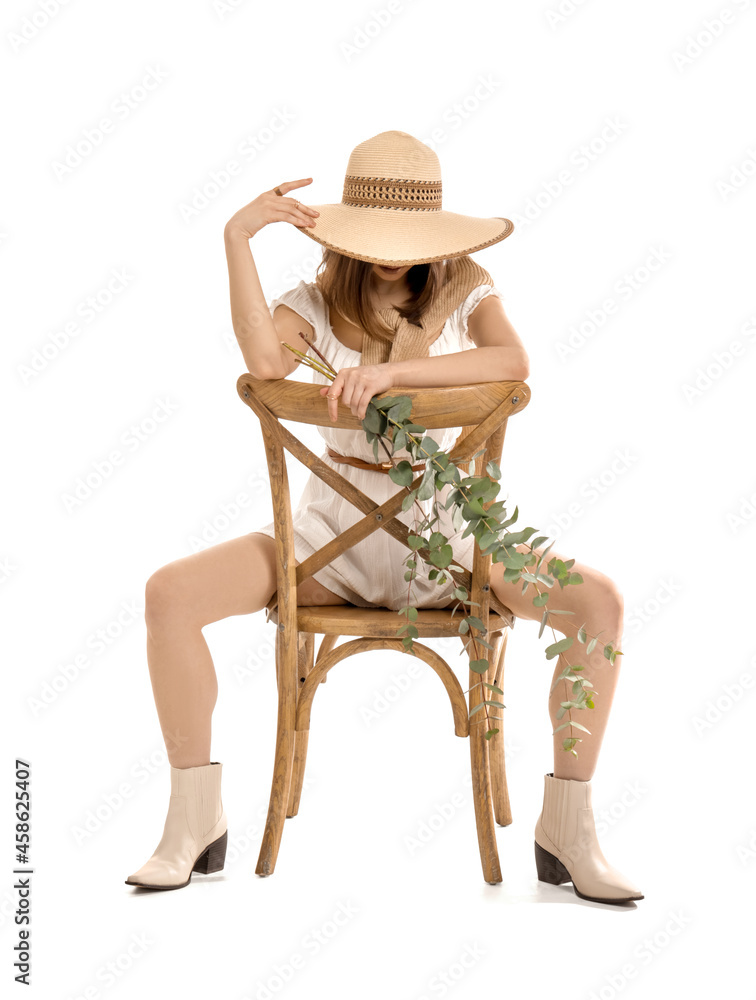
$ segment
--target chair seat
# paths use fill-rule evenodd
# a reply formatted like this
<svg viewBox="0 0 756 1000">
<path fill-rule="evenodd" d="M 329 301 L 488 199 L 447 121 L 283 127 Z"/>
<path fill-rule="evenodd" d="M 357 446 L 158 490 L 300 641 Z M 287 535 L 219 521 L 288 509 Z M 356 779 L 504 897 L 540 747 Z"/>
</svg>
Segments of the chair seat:
<svg viewBox="0 0 756 1000">
<path fill-rule="evenodd" d="M 297 627 L 300 632 L 387 638 L 393 637 L 402 638 L 396 635 L 399 628 L 408 622 L 406 616 L 394 610 L 382 607 L 366 608 L 349 604 L 341 605 L 299 606 L 297 610 Z M 419 638 L 441 637 L 459 635 L 459 623 L 469 612 L 460 607 L 452 614 L 450 605 L 445 608 L 435 609 L 418 609 L 418 618 L 411 623 L 417 628 Z M 489 610 L 489 632 L 495 632 L 510 626 L 509 620 Z M 278 609 L 277 604 L 269 614 L 267 620 L 278 624 Z"/>
</svg>

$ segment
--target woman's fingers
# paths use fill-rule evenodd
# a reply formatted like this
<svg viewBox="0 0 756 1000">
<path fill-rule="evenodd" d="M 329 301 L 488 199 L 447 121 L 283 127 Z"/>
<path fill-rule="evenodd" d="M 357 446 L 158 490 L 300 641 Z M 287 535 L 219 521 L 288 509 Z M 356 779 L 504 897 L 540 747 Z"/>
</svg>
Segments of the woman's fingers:
<svg viewBox="0 0 756 1000">
<path fill-rule="evenodd" d="M 296 226 L 300 226 L 315 227 L 315 220 L 310 216 L 295 212 L 286 212 L 282 213 L 282 217 Z"/>
<path fill-rule="evenodd" d="M 275 196 L 275 207 L 280 210 L 281 216 L 297 225 L 314 225 L 313 221 L 320 214 L 317 210 L 296 201 L 295 199 Z"/>
<path fill-rule="evenodd" d="M 277 186 L 280 190 L 284 196 L 288 191 L 310 184 L 314 178 L 310 177 L 294 181 L 285 182 Z"/>
</svg>

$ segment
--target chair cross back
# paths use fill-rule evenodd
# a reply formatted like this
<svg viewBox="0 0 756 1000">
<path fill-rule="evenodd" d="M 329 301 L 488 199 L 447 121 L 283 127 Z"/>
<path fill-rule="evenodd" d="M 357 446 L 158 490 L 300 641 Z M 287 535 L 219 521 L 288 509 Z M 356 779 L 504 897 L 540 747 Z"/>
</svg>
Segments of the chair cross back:
<svg viewBox="0 0 756 1000">
<path fill-rule="evenodd" d="M 246 372 L 237 381 L 238 394 L 259 417 L 265 444 L 273 495 L 276 534 L 284 540 L 284 558 L 289 567 L 294 566 L 292 582 L 295 588 L 346 550 L 379 529 L 384 530 L 412 551 L 408 541 L 409 528 L 395 516 L 407 494 L 402 486 L 388 501 L 379 505 L 316 455 L 279 421 L 285 419 L 321 426 L 361 429 L 362 421 L 344 407 L 339 408 L 337 421 L 331 421 L 318 385 L 282 379 L 260 380 Z M 456 464 L 470 464 L 473 454 L 485 448 L 485 453 L 473 462 L 479 476 L 489 460 L 499 461 L 507 418 L 527 406 L 530 394 L 527 384 L 520 381 L 503 381 L 448 388 L 417 389 L 396 387 L 389 395 L 408 395 L 412 401 L 412 421 L 428 429 L 462 426 L 462 430 L 448 456 Z M 365 515 L 295 567 L 292 516 L 284 455 L 284 448 Z M 468 570 L 453 570 L 447 567 L 445 572 L 471 593 L 472 575 Z M 495 611 L 513 623 L 511 613 L 491 593 L 490 600 Z M 278 602 L 278 588 L 266 607 L 268 617 Z M 415 489 L 423 479 L 424 470 L 412 482 L 409 489 Z"/>
</svg>

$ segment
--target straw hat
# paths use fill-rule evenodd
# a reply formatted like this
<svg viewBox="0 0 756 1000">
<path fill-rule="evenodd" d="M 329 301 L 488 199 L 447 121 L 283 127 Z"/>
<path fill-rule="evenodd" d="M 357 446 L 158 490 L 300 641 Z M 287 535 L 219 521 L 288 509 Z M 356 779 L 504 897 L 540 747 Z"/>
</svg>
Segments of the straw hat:
<svg viewBox="0 0 756 1000">
<path fill-rule="evenodd" d="M 442 185 L 439 158 L 431 148 L 406 132 L 393 130 L 383 132 L 357 145 L 349 156 L 341 203 L 313 205 L 320 213 L 314 227 L 300 226 L 295 227 L 320 244 L 347 256 L 374 263 L 398 266 L 441 260 L 465 255 L 504 240 L 514 229 L 512 221 L 503 217 L 481 218 L 442 210 Z"/>
</svg>

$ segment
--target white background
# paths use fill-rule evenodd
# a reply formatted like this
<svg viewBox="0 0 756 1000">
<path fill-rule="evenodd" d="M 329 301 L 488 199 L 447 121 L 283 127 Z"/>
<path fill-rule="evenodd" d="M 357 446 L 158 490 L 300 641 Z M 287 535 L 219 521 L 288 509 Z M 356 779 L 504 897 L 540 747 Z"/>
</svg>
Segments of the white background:
<svg viewBox="0 0 756 1000">
<path fill-rule="evenodd" d="M 12 772 L 16 755 L 33 762 L 33 996 L 348 997 L 497 995 L 662 998 L 679 985 L 744 997 L 756 861 L 751 739 L 756 663 L 751 621 L 756 475 L 752 466 L 756 140 L 752 111 L 756 14 L 744 4 L 704 2 L 464 3 L 289 4 L 72 1 L 58 8 L 28 1 L 3 6 L 2 316 L 4 673 L 3 842 L 0 888 L 3 987 L 13 973 Z M 534 622 L 517 622 L 507 653 L 506 732 L 513 825 L 497 830 L 504 882 L 490 887 L 482 879 L 469 786 L 468 742 L 454 737 L 447 697 L 429 669 L 399 691 L 408 664 L 398 655 L 365 655 L 334 671 L 314 704 L 305 792 L 298 817 L 287 821 L 274 876 L 254 875 L 272 776 L 276 705 L 272 626 L 259 614 L 226 619 L 204 629 L 220 679 L 211 758 L 223 762 L 230 845 L 225 869 L 176 892 L 140 893 L 122 883 L 153 851 L 162 830 L 170 783 L 145 658 L 144 582 L 157 567 L 193 551 L 193 538 L 242 492 L 247 499 L 216 540 L 237 537 L 273 519 L 259 422 L 236 394 L 236 378 L 246 369 L 230 325 L 223 225 L 238 208 L 283 180 L 313 176 L 301 199 L 310 204 L 339 202 L 347 158 L 355 144 L 390 128 L 433 142 L 442 163 L 445 209 L 515 221 L 512 237 L 474 256 L 491 273 L 530 355 L 532 402 L 508 427 L 502 463 L 525 524 L 551 529 L 557 548 L 611 575 L 626 596 L 623 672 L 592 790 L 600 838 L 607 860 L 638 882 L 647 898 L 624 908 L 593 903 L 536 880 L 532 833 L 553 759 L 546 702 L 552 670 Z M 251 244 L 268 300 L 315 272 L 319 247 L 285 223 L 265 228 Z M 124 459 L 87 498 L 67 510 L 65 496 L 116 448 Z M 115 125 L 77 166 L 55 168 L 105 116 Z M 188 218 L 186 208 L 232 159 L 240 168 Z M 456 643 L 429 640 L 466 679 Z M 435 832 L 420 850 L 407 845 L 425 823 Z M 143 440 L 132 450 L 128 429 L 144 422 Z M 91 322 L 80 312 L 89 296 L 100 297 Z M 116 271 L 129 275 L 118 291 L 105 292 Z M 110 636 L 100 653 L 90 643 L 99 628 Z M 289 457 L 293 492 L 305 477 Z M 352 914 L 341 926 L 329 922 L 341 907 Z M 122 93 L 136 106 L 122 118 Z M 120 961 L 114 981 L 102 971 Z"/>
</svg>

